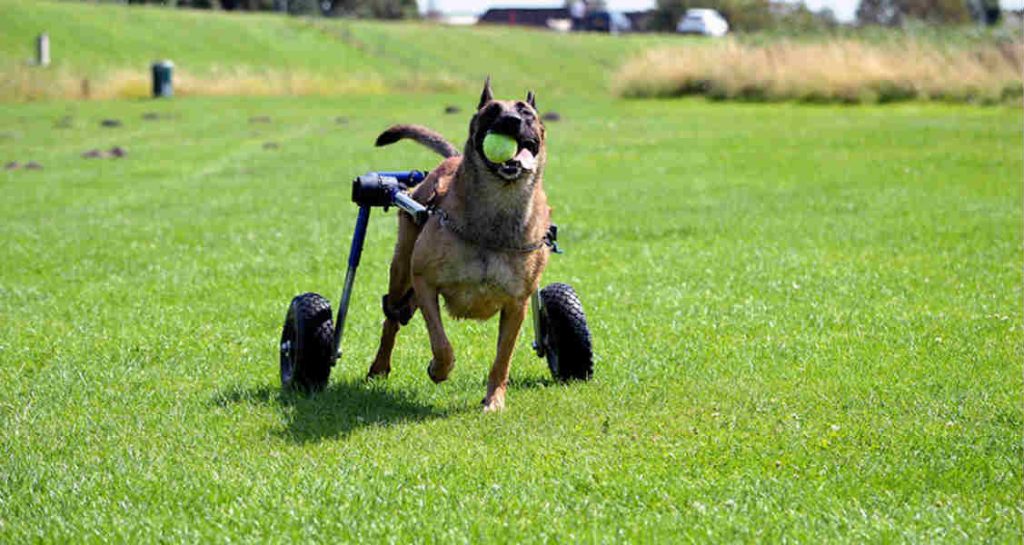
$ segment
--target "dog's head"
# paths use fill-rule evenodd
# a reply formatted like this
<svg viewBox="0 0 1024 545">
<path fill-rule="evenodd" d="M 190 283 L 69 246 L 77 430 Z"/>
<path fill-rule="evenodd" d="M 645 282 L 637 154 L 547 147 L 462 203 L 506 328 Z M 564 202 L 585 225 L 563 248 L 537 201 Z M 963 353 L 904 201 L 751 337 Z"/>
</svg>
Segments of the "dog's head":
<svg viewBox="0 0 1024 545">
<path fill-rule="evenodd" d="M 485 83 L 476 114 L 471 120 L 469 138 L 464 155 L 477 166 L 490 172 L 498 178 L 508 184 L 524 179 L 532 179 L 542 170 L 546 160 L 545 143 L 545 130 L 537 112 L 535 95 L 530 91 L 524 101 L 504 100 L 494 100 L 489 77 Z M 496 163 L 489 161 L 483 151 L 483 141 L 489 133 L 496 133 L 513 137 L 518 144 L 515 156 L 511 159 L 502 163 Z"/>
</svg>

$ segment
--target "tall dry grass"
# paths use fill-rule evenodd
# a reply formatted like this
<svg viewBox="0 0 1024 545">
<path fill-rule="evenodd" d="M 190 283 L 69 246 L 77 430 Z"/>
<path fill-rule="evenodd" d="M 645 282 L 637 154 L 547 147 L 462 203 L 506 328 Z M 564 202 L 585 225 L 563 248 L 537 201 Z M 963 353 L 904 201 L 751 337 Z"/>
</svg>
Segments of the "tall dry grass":
<svg viewBox="0 0 1024 545">
<path fill-rule="evenodd" d="M 463 87 L 465 83 L 449 76 L 415 77 L 387 81 L 379 75 L 367 74 L 336 76 L 289 71 L 257 70 L 235 68 L 195 73 L 179 70 L 174 72 L 174 93 L 180 96 L 304 96 L 317 95 L 322 96 L 352 93 L 382 93 L 397 88 L 408 91 L 449 92 Z M 28 101 L 46 99 L 104 99 L 149 97 L 151 93 L 151 82 L 149 73 L 143 70 L 116 70 L 86 75 L 64 70 L 23 65 L 0 68 L 0 101 Z"/>
<path fill-rule="evenodd" d="M 944 47 L 936 43 L 908 39 L 889 44 L 871 44 L 852 39 L 839 39 L 815 43 L 785 41 L 761 45 L 745 45 L 731 39 L 702 46 L 662 48 L 649 51 L 626 63 L 615 76 L 613 86 L 618 95 L 626 97 L 657 97 L 701 95 L 716 99 L 861 103 L 871 103 L 921 99 L 963 102 L 993 103 L 1021 99 L 1024 59 L 1024 42 L 993 43 L 969 48 Z"/>
</svg>

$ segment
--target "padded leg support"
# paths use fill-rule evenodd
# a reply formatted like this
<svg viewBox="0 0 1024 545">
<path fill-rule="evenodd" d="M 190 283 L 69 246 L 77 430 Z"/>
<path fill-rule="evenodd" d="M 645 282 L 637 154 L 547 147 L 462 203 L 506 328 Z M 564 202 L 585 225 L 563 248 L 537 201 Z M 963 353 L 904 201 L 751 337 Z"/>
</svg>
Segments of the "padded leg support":
<svg viewBox="0 0 1024 545">
<path fill-rule="evenodd" d="M 400 300 L 393 304 L 389 302 L 388 295 L 384 295 L 382 299 L 382 307 L 384 315 L 389 319 L 396 322 L 403 326 L 408 324 L 412 317 L 415 311 L 412 301 L 414 293 L 414 289 L 409 289 L 401 298 Z"/>
</svg>

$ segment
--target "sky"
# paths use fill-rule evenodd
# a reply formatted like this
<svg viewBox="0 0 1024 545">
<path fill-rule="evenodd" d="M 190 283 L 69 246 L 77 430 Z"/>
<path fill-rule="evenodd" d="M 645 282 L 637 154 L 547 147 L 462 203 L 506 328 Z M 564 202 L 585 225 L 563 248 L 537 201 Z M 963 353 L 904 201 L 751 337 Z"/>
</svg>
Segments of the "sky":
<svg viewBox="0 0 1024 545">
<path fill-rule="evenodd" d="M 443 12 L 449 13 L 472 14 L 479 14 L 491 7 L 558 7 L 564 5 L 564 1 L 551 0 L 432 0 L 435 7 Z M 859 0 L 806 0 L 805 2 L 810 9 L 817 10 L 827 7 L 831 8 L 840 21 L 853 21 Z M 655 0 L 607 0 L 610 9 L 628 11 L 649 9 L 655 6 Z M 1000 5 L 1005 9 L 1021 9 L 1024 5 L 1024 0 L 1000 0 Z M 418 0 L 421 8 L 426 8 L 430 0 Z"/>
</svg>

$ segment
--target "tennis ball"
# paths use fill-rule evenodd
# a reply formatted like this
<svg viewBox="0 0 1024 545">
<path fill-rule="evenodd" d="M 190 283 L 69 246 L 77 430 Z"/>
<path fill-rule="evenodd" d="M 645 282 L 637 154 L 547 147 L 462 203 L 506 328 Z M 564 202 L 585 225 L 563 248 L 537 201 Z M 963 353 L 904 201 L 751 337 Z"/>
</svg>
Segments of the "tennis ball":
<svg viewBox="0 0 1024 545">
<path fill-rule="evenodd" d="M 488 160 L 494 163 L 503 163 L 515 157 L 516 152 L 518 148 L 518 142 L 513 138 L 506 135 L 494 133 L 488 133 L 485 137 L 483 143 L 483 151 Z"/>
</svg>

